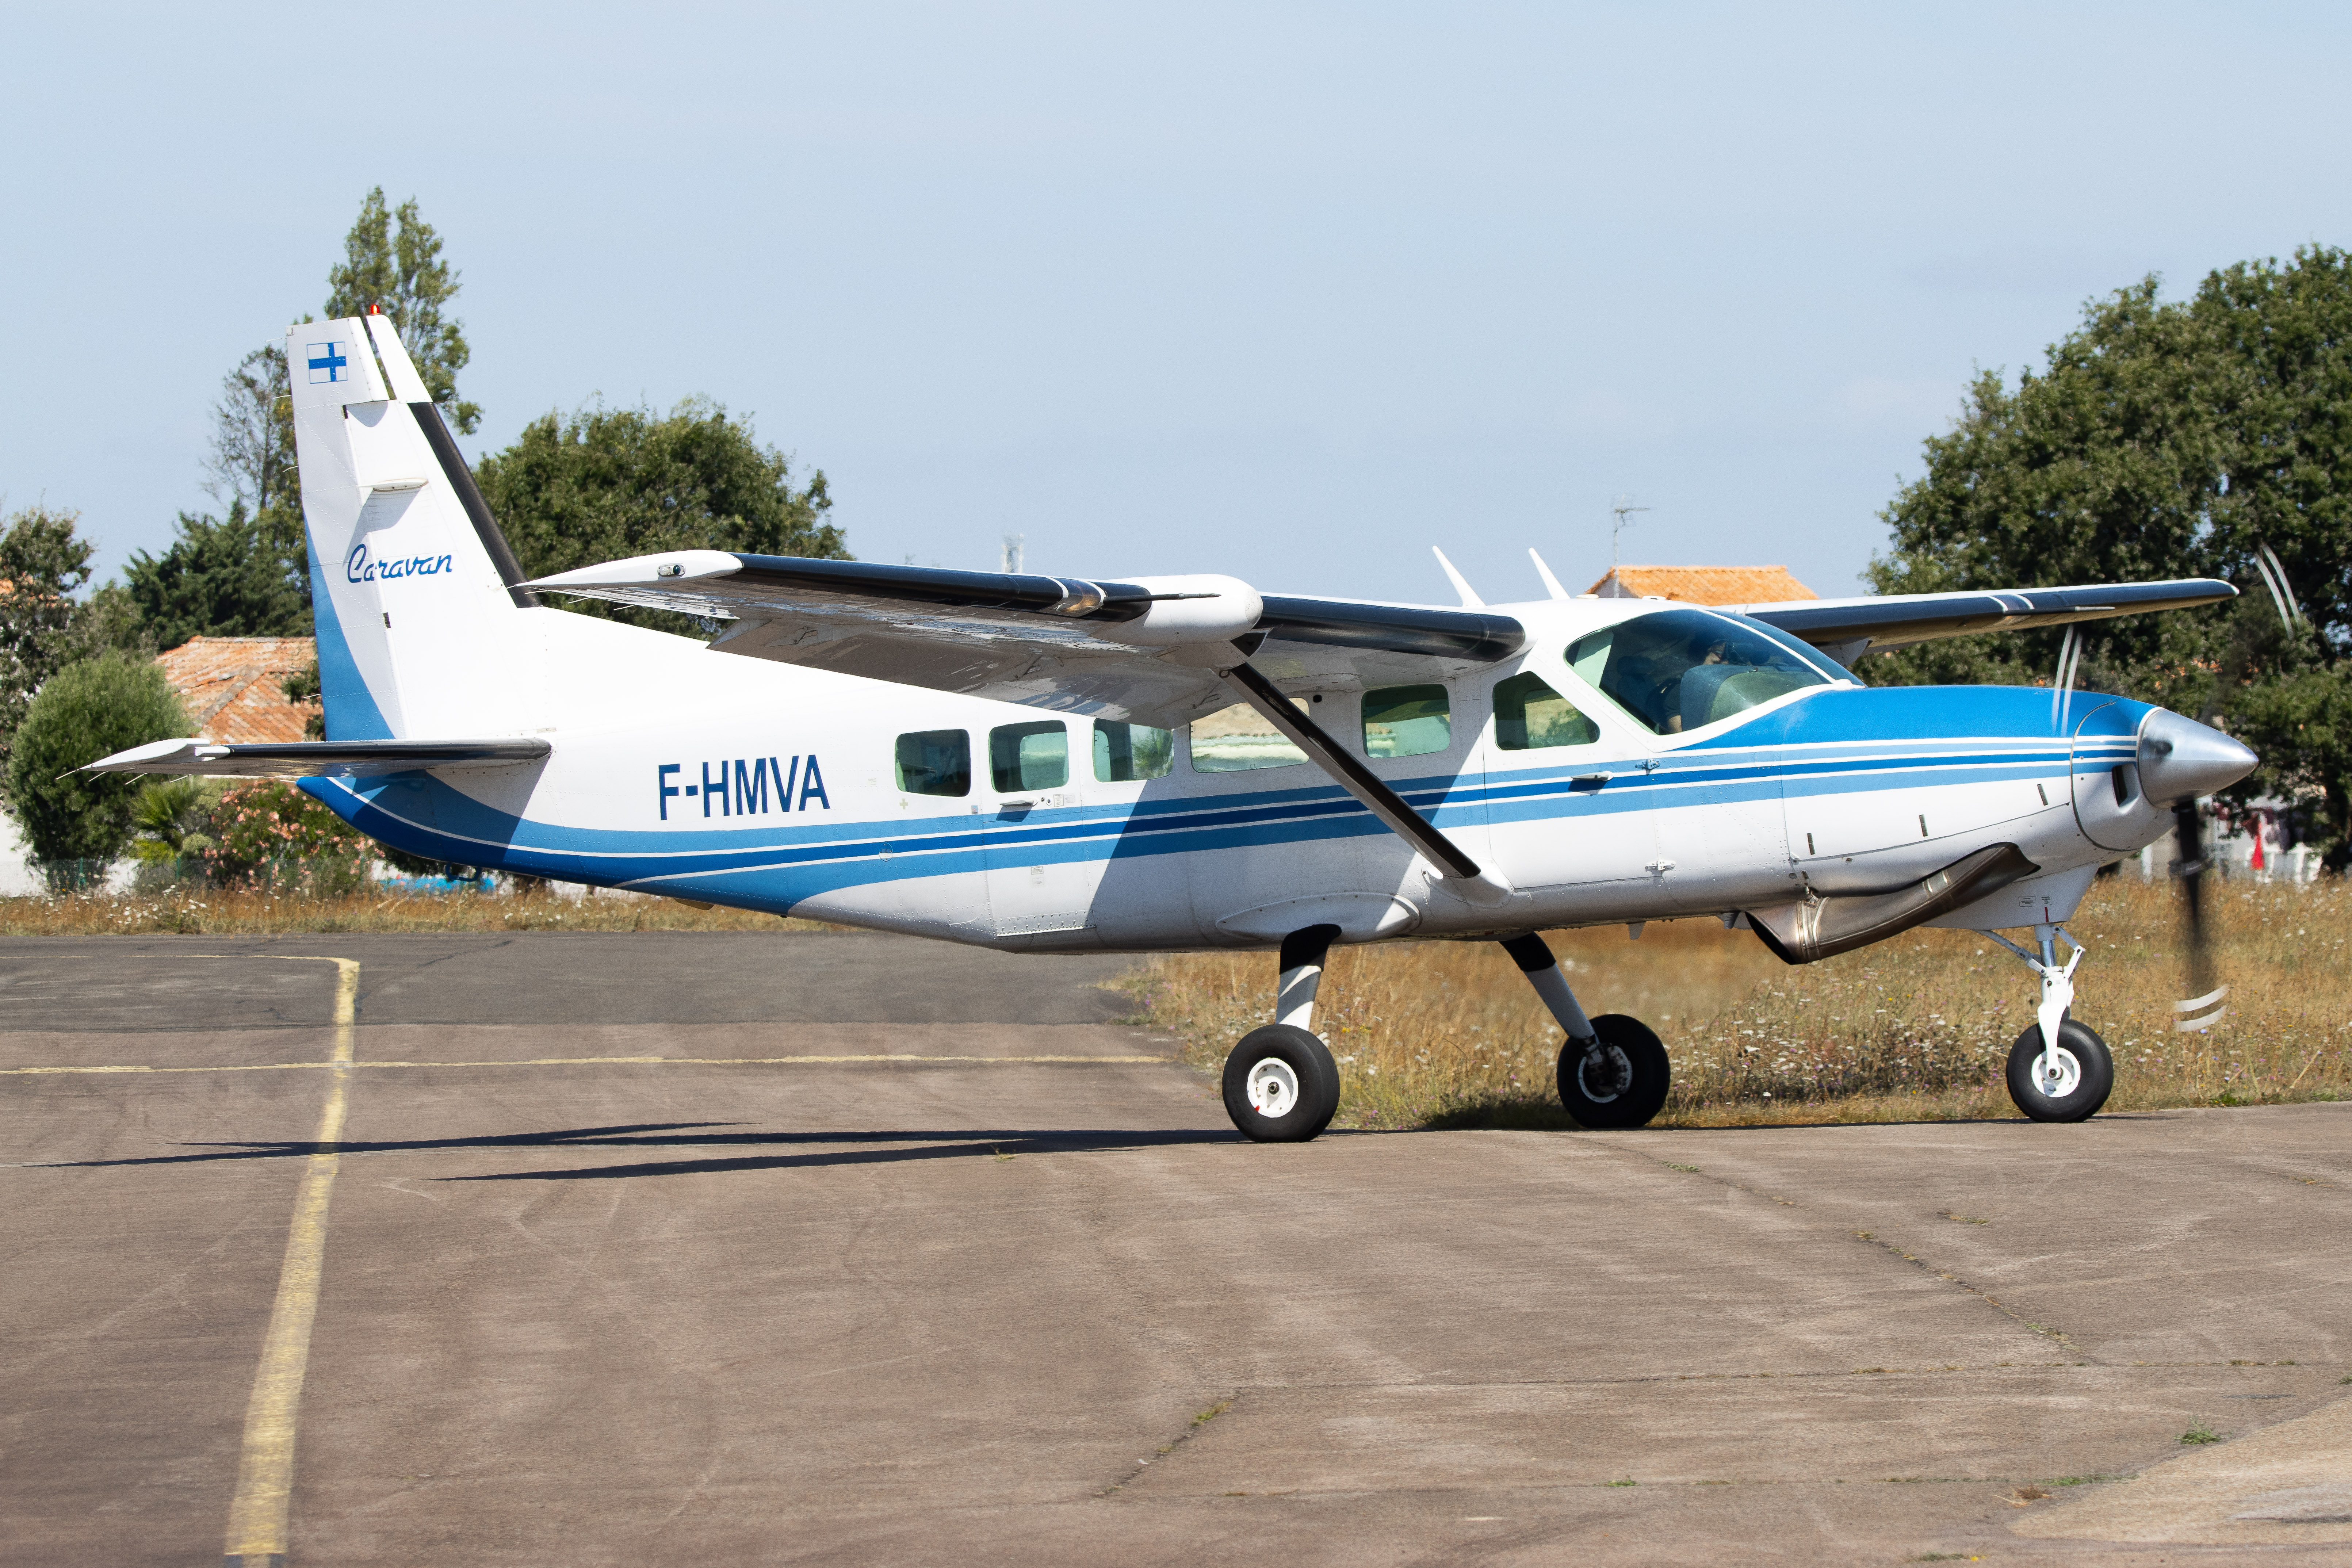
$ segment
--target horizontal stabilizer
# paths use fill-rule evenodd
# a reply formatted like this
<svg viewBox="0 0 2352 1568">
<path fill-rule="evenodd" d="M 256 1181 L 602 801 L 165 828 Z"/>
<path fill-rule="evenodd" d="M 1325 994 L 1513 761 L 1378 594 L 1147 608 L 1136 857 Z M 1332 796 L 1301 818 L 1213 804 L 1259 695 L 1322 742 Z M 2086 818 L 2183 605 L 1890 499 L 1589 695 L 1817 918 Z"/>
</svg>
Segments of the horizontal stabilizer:
<svg viewBox="0 0 2352 1568">
<path fill-rule="evenodd" d="M 538 738 L 485 740 L 335 742 L 229 744 L 188 738 L 158 742 L 113 754 L 78 771 L 236 777 L 296 778 L 326 774 L 381 773 L 441 768 L 510 766 L 537 761 L 551 755 L 551 744 Z"/>
</svg>

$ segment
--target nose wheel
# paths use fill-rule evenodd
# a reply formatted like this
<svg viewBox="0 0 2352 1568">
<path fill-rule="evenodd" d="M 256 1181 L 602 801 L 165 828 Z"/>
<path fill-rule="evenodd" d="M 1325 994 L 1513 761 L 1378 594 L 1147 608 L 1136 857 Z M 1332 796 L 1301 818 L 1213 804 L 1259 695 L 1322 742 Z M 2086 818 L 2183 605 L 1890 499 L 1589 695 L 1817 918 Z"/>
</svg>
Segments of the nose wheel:
<svg viewBox="0 0 2352 1568">
<path fill-rule="evenodd" d="M 2066 1122 L 2085 1121 L 2102 1108 L 2111 1091 L 2114 1079 L 2113 1057 L 2100 1036 L 2069 1017 L 2061 1026 L 2055 1048 L 2045 1048 L 2042 1026 L 2038 1023 L 2022 1032 L 2011 1051 L 2007 1066 L 2007 1086 L 2015 1104 L 2028 1118 L 2038 1121 Z"/>
<path fill-rule="evenodd" d="M 2069 1016 L 2074 994 L 2072 977 L 2086 952 L 2062 924 L 2036 926 L 2038 955 L 1992 930 L 1979 932 L 2025 961 L 2040 976 L 2042 994 L 2035 1024 L 2020 1036 L 2008 1057 L 2005 1082 L 2014 1103 L 2028 1119 L 2048 1122 L 2076 1122 L 2089 1119 L 2105 1105 L 2114 1084 L 2113 1055 L 2099 1036 Z M 2062 966 L 2056 959 L 2055 942 L 2062 938 L 2069 944 L 2073 954 Z"/>
</svg>

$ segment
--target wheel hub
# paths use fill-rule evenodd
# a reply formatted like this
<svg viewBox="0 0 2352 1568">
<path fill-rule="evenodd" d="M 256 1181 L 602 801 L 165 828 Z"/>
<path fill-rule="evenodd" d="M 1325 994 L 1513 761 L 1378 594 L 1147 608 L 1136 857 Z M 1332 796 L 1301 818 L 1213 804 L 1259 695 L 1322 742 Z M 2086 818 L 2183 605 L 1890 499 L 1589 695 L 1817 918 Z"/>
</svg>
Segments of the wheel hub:
<svg viewBox="0 0 2352 1568">
<path fill-rule="evenodd" d="M 1582 1093 L 1594 1103 L 1609 1103 L 1630 1089 L 1633 1074 L 1633 1065 L 1627 1054 L 1618 1046 L 1596 1044 L 1581 1058 L 1577 1069 L 1578 1085 Z"/>
<path fill-rule="evenodd" d="M 1300 1102 L 1299 1079 L 1289 1064 L 1275 1058 L 1267 1058 L 1253 1066 L 1246 1078 L 1247 1099 L 1253 1110 L 1270 1119 L 1279 1119 L 1286 1115 Z"/>
<path fill-rule="evenodd" d="M 2082 1079 L 2082 1068 L 2077 1057 L 2063 1047 L 2046 1049 L 2034 1062 L 2033 1079 L 2036 1089 L 2044 1096 L 2053 1099 L 2063 1099 L 2072 1094 L 2079 1088 Z"/>
</svg>

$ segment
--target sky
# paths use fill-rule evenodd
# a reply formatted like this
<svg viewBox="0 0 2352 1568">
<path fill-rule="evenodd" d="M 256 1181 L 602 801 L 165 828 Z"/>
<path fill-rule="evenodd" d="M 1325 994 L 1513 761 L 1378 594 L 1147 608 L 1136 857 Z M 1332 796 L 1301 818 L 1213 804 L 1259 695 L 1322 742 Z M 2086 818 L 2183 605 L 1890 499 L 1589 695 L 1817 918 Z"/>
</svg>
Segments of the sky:
<svg viewBox="0 0 2352 1568">
<path fill-rule="evenodd" d="M 2352 240 L 2343 95 L 2352 12 L 2315 5 L 1048 5 L 867 4 L 444 6 L 342 14 L 291 5 L 13 7 L 0 22 L 0 506 L 77 509 L 105 573 L 169 543 L 177 512 L 218 509 L 202 488 L 208 408 L 236 360 L 324 301 L 326 274 L 368 188 L 417 200 L 463 278 L 455 308 L 474 350 L 459 389 L 486 410 L 476 457 L 552 409 L 713 397 L 829 482 L 851 551 L 864 559 L 996 569 L 1005 532 L 1023 534 L 1029 570 L 1094 577 L 1213 570 L 1274 591 L 1450 604 L 1435 543 L 1490 603 L 1539 596 L 1529 545 L 1578 590 L 1610 566 L 1612 503 L 1632 497 L 1625 563 L 1783 563 L 1822 595 L 1857 593 L 1892 499 L 1979 370 L 2032 367 L 2095 297 L 2156 272 L 2178 298 L 2216 266 Z"/>
</svg>

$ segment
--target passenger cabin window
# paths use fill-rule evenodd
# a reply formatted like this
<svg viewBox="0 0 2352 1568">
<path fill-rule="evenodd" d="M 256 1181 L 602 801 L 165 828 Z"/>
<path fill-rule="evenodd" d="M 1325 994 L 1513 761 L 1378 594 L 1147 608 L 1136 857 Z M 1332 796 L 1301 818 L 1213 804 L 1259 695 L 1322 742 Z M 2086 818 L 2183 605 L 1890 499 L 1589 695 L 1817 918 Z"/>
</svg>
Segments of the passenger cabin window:
<svg viewBox="0 0 2352 1568">
<path fill-rule="evenodd" d="M 1275 768 L 1306 763 L 1307 756 L 1246 703 L 1238 703 L 1193 721 L 1190 727 L 1192 766 L 1198 773 L 1215 773 Z"/>
<path fill-rule="evenodd" d="M 958 797 L 969 795 L 971 780 L 970 743 L 968 734 L 959 729 L 903 733 L 896 742 L 896 767 L 898 788 L 908 794 Z"/>
<path fill-rule="evenodd" d="M 1067 783 L 1068 774 L 1068 747 L 1066 725 L 1060 721 L 1039 721 L 995 727 L 989 735 L 992 780 L 996 792 L 1007 793 L 1059 788 Z"/>
<path fill-rule="evenodd" d="M 1171 731 L 1118 721 L 1095 721 L 1093 727 L 1093 773 L 1097 782 L 1134 782 L 1167 776 L 1172 767 L 1175 740 Z"/>
<path fill-rule="evenodd" d="M 1597 725 L 1533 672 L 1525 672 L 1501 681 L 1495 687 L 1496 743 L 1499 750 L 1518 751 L 1589 744 L 1600 739 Z"/>
<path fill-rule="evenodd" d="M 1830 679 L 1777 634 L 1757 625 L 1694 609 L 1672 609 L 1645 614 L 1576 640 L 1566 654 L 1577 674 L 1654 732 L 1669 735 L 1716 722 L 1790 691 L 1830 683 Z"/>
<path fill-rule="evenodd" d="M 1450 715 L 1447 690 L 1444 685 L 1430 684 L 1369 689 L 1362 699 L 1362 738 L 1366 755 L 1376 760 L 1406 757 L 1443 752 L 1451 744 Z"/>
</svg>

